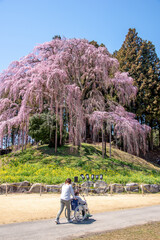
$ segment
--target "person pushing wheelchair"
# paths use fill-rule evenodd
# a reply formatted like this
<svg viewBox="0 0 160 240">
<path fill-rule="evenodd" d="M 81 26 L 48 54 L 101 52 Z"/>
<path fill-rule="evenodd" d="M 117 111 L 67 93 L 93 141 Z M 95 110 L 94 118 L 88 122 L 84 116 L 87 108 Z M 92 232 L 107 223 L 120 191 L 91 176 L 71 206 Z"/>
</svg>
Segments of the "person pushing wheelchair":
<svg viewBox="0 0 160 240">
<path fill-rule="evenodd" d="M 64 185 L 62 186 L 62 190 L 60 200 L 60 209 L 55 220 L 56 225 L 57 224 L 60 224 L 59 220 L 60 216 L 63 211 L 63 210 L 66 205 L 67 211 L 67 217 L 68 223 L 72 223 L 72 220 L 70 218 L 70 211 L 71 195 L 72 195 L 74 199 L 76 199 L 73 188 L 72 189 L 71 180 L 70 178 L 67 178 Z"/>
</svg>

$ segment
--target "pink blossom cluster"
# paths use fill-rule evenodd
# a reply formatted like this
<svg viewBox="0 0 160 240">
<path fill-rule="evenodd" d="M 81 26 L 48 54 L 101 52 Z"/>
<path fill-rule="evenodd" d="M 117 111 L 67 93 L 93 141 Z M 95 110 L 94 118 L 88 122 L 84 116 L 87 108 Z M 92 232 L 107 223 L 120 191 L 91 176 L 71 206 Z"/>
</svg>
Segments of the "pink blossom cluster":
<svg viewBox="0 0 160 240">
<path fill-rule="evenodd" d="M 130 153 L 135 153 L 133 154 L 139 155 L 141 151 L 141 153 L 145 154 L 148 149 L 147 141 L 146 140 L 148 135 L 150 131 L 150 127 L 146 125 L 141 125 L 135 118 L 135 114 L 125 111 L 124 107 L 123 107 L 119 105 L 115 106 L 116 105 L 112 105 L 111 109 L 107 112 L 103 112 L 97 111 L 94 112 L 89 116 L 90 124 L 92 124 L 94 131 L 97 132 L 101 129 L 102 131 L 103 127 L 103 123 L 105 122 L 108 127 L 108 131 L 110 131 L 111 127 L 112 126 L 114 130 L 114 137 L 122 141 L 123 141 L 123 149 Z"/>
</svg>

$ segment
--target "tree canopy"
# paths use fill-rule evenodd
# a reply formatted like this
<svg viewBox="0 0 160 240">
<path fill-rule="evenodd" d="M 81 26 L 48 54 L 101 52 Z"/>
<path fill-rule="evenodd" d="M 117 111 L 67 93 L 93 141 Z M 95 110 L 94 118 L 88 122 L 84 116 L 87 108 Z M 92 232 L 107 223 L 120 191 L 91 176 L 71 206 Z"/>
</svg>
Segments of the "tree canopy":
<svg viewBox="0 0 160 240">
<path fill-rule="evenodd" d="M 122 105 L 129 105 L 136 96 L 137 89 L 133 84 L 133 80 L 126 72 L 120 73 L 118 69 L 119 64 L 117 59 L 113 58 L 105 47 L 99 47 L 97 48 L 86 40 L 80 39 L 65 39 L 55 38 L 52 41 L 36 46 L 33 52 L 18 61 L 13 62 L 0 76 L 0 126 L 1 146 L 6 133 L 11 136 L 12 128 L 19 128 L 22 135 L 28 133 L 29 121 L 30 116 L 48 111 L 51 115 L 55 114 L 55 152 L 57 145 L 57 138 L 58 130 L 60 133 L 60 143 L 62 140 L 62 133 L 64 125 L 64 114 L 67 121 L 67 127 L 69 134 L 69 141 L 79 146 L 81 142 L 85 139 L 86 129 L 86 119 L 93 125 L 94 135 L 98 129 L 103 129 L 103 122 L 114 125 L 114 131 L 117 137 L 122 140 L 126 150 L 138 155 L 140 151 L 146 153 L 147 147 L 146 137 L 149 129 L 146 125 L 142 125 L 136 120 L 134 114 L 126 112 Z"/>
</svg>

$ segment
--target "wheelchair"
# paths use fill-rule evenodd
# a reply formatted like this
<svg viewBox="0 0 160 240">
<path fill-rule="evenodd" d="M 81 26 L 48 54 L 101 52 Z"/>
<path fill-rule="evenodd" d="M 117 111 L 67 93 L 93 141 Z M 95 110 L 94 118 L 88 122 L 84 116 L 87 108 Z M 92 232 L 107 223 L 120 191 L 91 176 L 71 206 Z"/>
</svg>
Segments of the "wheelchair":
<svg viewBox="0 0 160 240">
<path fill-rule="evenodd" d="M 88 208 L 87 201 L 85 205 L 79 204 L 78 205 L 78 200 L 72 199 L 71 202 L 70 217 L 70 219 L 74 220 L 74 219 L 78 222 L 80 222 L 84 220 L 88 220 L 86 219 L 90 218 L 86 215 L 90 214 Z M 67 208 L 65 208 L 65 216 L 67 219 Z"/>
</svg>

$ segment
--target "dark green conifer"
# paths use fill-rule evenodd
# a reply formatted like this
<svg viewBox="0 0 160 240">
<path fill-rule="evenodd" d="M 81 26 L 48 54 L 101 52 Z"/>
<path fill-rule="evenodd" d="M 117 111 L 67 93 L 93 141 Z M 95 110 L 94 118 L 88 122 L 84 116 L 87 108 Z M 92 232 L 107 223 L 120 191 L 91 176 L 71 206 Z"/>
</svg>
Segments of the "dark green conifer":
<svg viewBox="0 0 160 240">
<path fill-rule="evenodd" d="M 120 65 L 119 66 L 120 71 L 125 72 L 123 71 L 129 72 L 130 76 L 134 78 L 134 84 L 137 86 L 138 90 L 136 101 L 130 110 L 136 113 L 137 117 L 141 123 L 148 124 L 152 129 L 156 127 L 160 129 L 160 62 L 155 50 L 155 46 L 149 41 L 145 41 L 141 39 L 135 29 L 130 29 L 123 43 L 121 48 L 113 54 L 118 60 Z M 153 146 L 153 136 L 151 133 L 151 149 Z"/>
</svg>

